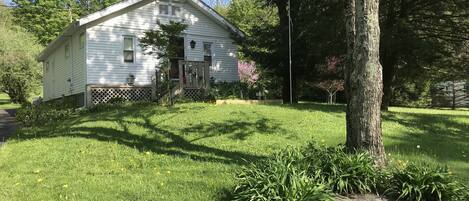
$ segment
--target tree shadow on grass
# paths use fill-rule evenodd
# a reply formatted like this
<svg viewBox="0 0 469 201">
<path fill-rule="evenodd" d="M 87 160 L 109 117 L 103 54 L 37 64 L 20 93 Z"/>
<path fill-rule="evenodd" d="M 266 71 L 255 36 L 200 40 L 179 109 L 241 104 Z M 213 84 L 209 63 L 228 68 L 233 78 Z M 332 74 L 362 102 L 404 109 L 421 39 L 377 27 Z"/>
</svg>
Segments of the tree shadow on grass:
<svg viewBox="0 0 469 201">
<path fill-rule="evenodd" d="M 459 115 L 431 114 L 401 113 L 403 112 L 388 112 L 383 115 L 384 121 L 396 122 L 406 127 L 406 133 L 396 136 L 384 136 L 389 139 L 395 142 L 387 143 L 387 150 L 399 153 L 406 155 L 421 154 L 434 158 L 442 162 L 457 161 L 469 162 L 469 157 L 464 157 L 462 152 L 469 153 L 469 125 L 454 119 L 460 117 L 469 118 L 469 116 Z"/>
<path fill-rule="evenodd" d="M 193 142 L 204 139 L 212 137 L 223 136 L 227 136 L 233 140 L 247 140 L 248 137 L 256 134 L 269 135 L 277 133 L 286 133 L 285 129 L 281 128 L 280 124 L 271 119 L 269 119 L 260 115 L 256 115 L 255 120 L 251 121 L 237 118 L 237 119 L 222 121 L 224 122 L 206 122 L 191 126 L 180 129 L 182 130 L 180 131 L 186 135 L 190 135 L 196 133 L 201 135 L 200 137 L 190 140 Z"/>
<path fill-rule="evenodd" d="M 282 108 L 286 108 L 298 110 L 303 111 L 319 111 L 329 113 L 345 113 L 346 109 L 345 105 L 341 104 L 336 104 L 330 105 L 332 104 L 316 103 L 300 103 L 291 105 L 285 104 L 276 104 L 271 106 L 276 106 Z"/>
<path fill-rule="evenodd" d="M 25 140 L 35 138 L 76 137 L 91 139 L 106 142 L 116 142 L 119 144 L 134 148 L 142 152 L 149 151 L 160 154 L 165 154 L 200 161 L 206 161 L 223 163 L 228 164 L 245 164 L 250 161 L 262 160 L 262 156 L 255 155 L 238 151 L 225 150 L 195 143 L 186 139 L 181 135 L 166 127 L 161 125 L 166 120 L 177 115 L 187 115 L 203 108 L 194 107 L 189 110 L 182 108 L 171 108 L 171 109 L 159 107 L 158 109 L 147 107 L 142 109 L 137 110 L 131 108 L 120 110 L 88 115 L 84 118 L 78 118 L 62 121 L 58 124 L 53 124 L 35 129 L 24 129 L 17 137 L 18 140 Z M 227 132 L 215 131 L 211 133 L 221 132 L 220 135 L 228 135 L 230 130 L 234 130 L 245 129 L 254 130 L 258 128 L 255 124 L 237 124 L 230 121 L 226 122 L 218 122 L 216 126 L 228 128 Z M 238 133 L 238 138 L 244 138 L 247 133 Z M 163 116 L 162 120 L 157 120 L 159 116 Z M 146 109 L 150 112 L 140 113 Z M 269 121 L 260 119 L 262 128 L 262 121 Z"/>
</svg>

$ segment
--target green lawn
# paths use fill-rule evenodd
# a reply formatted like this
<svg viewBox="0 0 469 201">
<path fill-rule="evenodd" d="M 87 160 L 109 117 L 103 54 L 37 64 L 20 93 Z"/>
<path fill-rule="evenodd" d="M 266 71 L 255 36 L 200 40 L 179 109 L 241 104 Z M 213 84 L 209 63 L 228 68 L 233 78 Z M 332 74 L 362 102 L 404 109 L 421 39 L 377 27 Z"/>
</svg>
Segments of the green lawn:
<svg viewBox="0 0 469 201">
<path fill-rule="evenodd" d="M 56 126 L 51 125 L 39 128 L 19 130 L 17 135 L 0 150 L 0 200 L 170 200 L 220 200 L 235 186 L 234 172 L 247 161 L 259 160 L 289 145 L 302 146 L 312 138 L 328 145 L 336 145 L 344 142 L 345 133 L 344 107 L 315 104 L 303 104 L 292 107 L 277 105 L 234 105 L 182 104 L 170 109 L 151 105 L 135 105 L 104 112 L 85 115 L 57 122 Z M 469 184 L 469 111 L 434 110 L 401 108 L 391 108 L 390 112 L 385 113 L 383 125 L 386 150 L 391 160 L 426 161 L 433 163 L 446 164 L 464 183 Z"/>
<path fill-rule="evenodd" d="M 1 93 L 0 94 L 0 109 L 15 109 L 19 107 L 20 107 L 20 105 L 11 103 L 9 98 L 8 95 Z"/>
</svg>

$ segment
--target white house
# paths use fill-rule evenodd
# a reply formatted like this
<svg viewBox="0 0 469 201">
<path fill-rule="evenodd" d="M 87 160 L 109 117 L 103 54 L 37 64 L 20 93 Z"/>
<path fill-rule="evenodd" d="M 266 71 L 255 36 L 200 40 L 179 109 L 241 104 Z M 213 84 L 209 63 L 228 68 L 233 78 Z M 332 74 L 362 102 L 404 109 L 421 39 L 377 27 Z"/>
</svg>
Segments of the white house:
<svg viewBox="0 0 469 201">
<path fill-rule="evenodd" d="M 178 60 L 205 62 L 209 66 L 207 70 L 208 75 L 204 75 L 205 83 L 209 78 L 218 81 L 235 81 L 239 80 L 237 69 L 237 46 L 232 38 L 233 34 L 239 37 L 245 37 L 241 31 L 200 0 L 125 0 L 103 10 L 84 17 L 72 23 L 64 32 L 48 45 L 38 58 L 44 65 L 44 101 L 52 100 L 69 96 L 74 98 L 79 105 L 96 104 L 103 100 L 103 96 L 110 97 L 123 96 L 132 98 L 147 97 L 151 94 L 151 88 L 152 78 L 155 74 L 155 67 L 158 62 L 154 56 L 144 55 L 139 45 L 139 40 L 143 35 L 144 31 L 158 28 L 158 24 L 177 21 L 189 24 L 179 43 L 184 49 L 172 63 L 172 78 L 179 79 L 178 74 L 190 77 L 185 73 L 179 72 Z M 128 83 L 130 77 L 134 77 L 134 84 L 129 87 Z"/>
</svg>

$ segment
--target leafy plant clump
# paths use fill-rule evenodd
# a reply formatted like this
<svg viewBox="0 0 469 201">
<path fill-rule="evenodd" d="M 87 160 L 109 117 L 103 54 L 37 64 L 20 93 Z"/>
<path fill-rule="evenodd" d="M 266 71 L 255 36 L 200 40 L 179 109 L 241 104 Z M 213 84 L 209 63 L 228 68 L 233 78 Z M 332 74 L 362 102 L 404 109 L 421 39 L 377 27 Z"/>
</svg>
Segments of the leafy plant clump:
<svg viewBox="0 0 469 201">
<path fill-rule="evenodd" d="M 381 187 L 385 194 L 398 200 L 421 201 L 436 201 L 453 200 L 458 201 L 469 200 L 469 195 L 467 187 L 455 181 L 450 171 L 445 167 L 434 166 L 427 164 L 418 164 L 412 163 L 408 165 L 401 163 L 390 169 L 385 175 L 385 182 L 383 182 Z"/>
<path fill-rule="evenodd" d="M 241 184 L 236 188 L 235 192 L 236 200 L 327 200 L 331 198 L 332 193 L 343 194 L 356 194 L 374 192 L 378 176 L 378 171 L 374 168 L 372 158 L 366 153 L 348 154 L 343 151 L 343 147 L 328 148 L 323 146 L 319 146 L 315 143 L 311 143 L 302 149 L 298 149 L 290 148 L 259 164 L 245 168 L 239 173 L 238 178 Z"/>
<path fill-rule="evenodd" d="M 45 104 L 37 106 L 27 103 L 22 105 L 22 107 L 17 110 L 16 116 L 16 120 L 20 122 L 25 126 L 29 126 L 45 124 L 61 119 L 66 118 L 76 113 L 76 108 L 65 108 L 58 105 L 52 104 Z"/>
<path fill-rule="evenodd" d="M 308 175 L 306 171 L 309 165 L 305 159 L 304 155 L 297 149 L 289 148 L 280 152 L 273 157 L 259 164 L 253 164 L 248 167 L 244 167 L 236 177 L 240 183 L 236 188 L 234 194 L 234 200 L 283 200 L 287 201 L 300 200 L 332 200 L 331 194 L 326 185 L 321 181 L 319 177 Z"/>
<path fill-rule="evenodd" d="M 361 152 L 353 154 L 349 154 L 343 151 L 346 149 L 342 146 L 330 147 L 317 146 L 314 142 L 306 146 L 303 151 L 307 160 L 312 162 L 308 170 L 309 174 L 316 175 L 320 175 L 333 192 L 344 195 L 351 194 L 362 194 L 372 192 L 377 188 L 375 188 L 378 176 L 378 170 L 374 167 L 372 157 L 365 152 Z"/>
</svg>

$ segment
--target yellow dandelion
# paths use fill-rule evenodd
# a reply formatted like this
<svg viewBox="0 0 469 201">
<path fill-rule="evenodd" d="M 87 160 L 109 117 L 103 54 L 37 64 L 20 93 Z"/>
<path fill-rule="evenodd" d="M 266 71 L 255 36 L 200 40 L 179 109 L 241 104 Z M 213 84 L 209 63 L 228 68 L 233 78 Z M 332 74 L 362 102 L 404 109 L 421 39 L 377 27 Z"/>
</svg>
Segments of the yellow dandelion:
<svg viewBox="0 0 469 201">
<path fill-rule="evenodd" d="M 39 183 L 43 181 L 43 179 L 37 179 L 38 184 Z"/>
<path fill-rule="evenodd" d="M 326 141 L 323 139 L 320 141 L 323 143 Z"/>
<path fill-rule="evenodd" d="M 168 171 L 167 170 L 167 174 L 170 174 L 172 172 Z"/>
<path fill-rule="evenodd" d="M 37 174 L 41 172 L 40 170 L 35 170 L 34 173 Z"/>
<path fill-rule="evenodd" d="M 447 173 L 450 175 L 452 175 L 452 172 L 450 171 Z"/>
<path fill-rule="evenodd" d="M 66 188 L 70 187 L 67 185 L 69 184 L 65 184 L 61 187 Z"/>
<path fill-rule="evenodd" d="M 152 153 L 148 151 L 144 153 L 147 155 L 150 155 Z"/>
<path fill-rule="evenodd" d="M 160 172 L 156 172 L 156 175 L 160 175 Z"/>
<path fill-rule="evenodd" d="M 162 182 L 159 184 L 162 186 L 165 184 Z"/>
<path fill-rule="evenodd" d="M 21 184 L 19 182 L 14 185 L 17 186 Z"/>
</svg>

